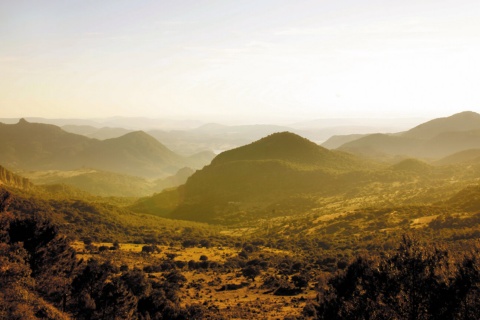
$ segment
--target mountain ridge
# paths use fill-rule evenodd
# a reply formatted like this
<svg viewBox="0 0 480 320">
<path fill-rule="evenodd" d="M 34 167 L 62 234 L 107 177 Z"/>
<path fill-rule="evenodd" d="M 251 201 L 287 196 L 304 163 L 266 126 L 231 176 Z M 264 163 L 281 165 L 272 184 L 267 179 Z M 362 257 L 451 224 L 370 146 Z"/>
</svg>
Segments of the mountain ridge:
<svg viewBox="0 0 480 320">
<path fill-rule="evenodd" d="M 94 139 L 65 131 L 58 127 L 53 125 L 34 123 L 22 119 L 16 124 L 0 124 L 0 144 L 5 148 L 0 155 L 0 163 L 19 169 L 32 170 L 72 170 L 83 167 L 89 167 L 107 171 L 111 171 L 148 178 L 157 178 L 173 174 L 180 169 L 187 166 L 196 168 L 200 168 L 209 162 L 205 153 L 200 157 L 194 157 L 186 158 L 175 153 L 166 147 L 154 138 L 142 131 L 134 131 L 119 137 L 103 140 Z"/>
<path fill-rule="evenodd" d="M 399 156 L 406 157 L 415 157 L 432 160 L 436 160 L 449 155 L 463 150 L 475 148 L 480 148 L 480 114 L 470 111 L 466 111 L 447 117 L 434 119 L 419 125 L 407 131 L 395 134 L 374 134 L 365 136 L 342 144 L 337 150 L 341 150 L 357 154 L 370 155 L 383 155 L 384 158 Z"/>
</svg>

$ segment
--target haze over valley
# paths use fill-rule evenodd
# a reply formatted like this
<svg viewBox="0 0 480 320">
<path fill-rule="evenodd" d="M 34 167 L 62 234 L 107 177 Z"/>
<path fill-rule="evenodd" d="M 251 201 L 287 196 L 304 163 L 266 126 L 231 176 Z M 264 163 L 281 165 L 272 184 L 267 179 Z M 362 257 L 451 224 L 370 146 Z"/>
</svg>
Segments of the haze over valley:
<svg viewBox="0 0 480 320">
<path fill-rule="evenodd" d="M 480 144 L 480 2 L 464 0 L 382 2 L 341 0 L 337 1 L 135 1 L 66 2 L 0 1 L 0 234 L 0 319 L 139 319 L 216 319 L 477 319 L 480 312 Z"/>
</svg>

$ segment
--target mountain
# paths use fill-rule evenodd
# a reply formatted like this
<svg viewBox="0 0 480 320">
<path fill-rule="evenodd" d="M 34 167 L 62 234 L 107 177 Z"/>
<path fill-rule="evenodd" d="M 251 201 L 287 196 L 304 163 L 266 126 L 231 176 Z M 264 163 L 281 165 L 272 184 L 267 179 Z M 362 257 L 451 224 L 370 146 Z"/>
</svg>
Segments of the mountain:
<svg viewBox="0 0 480 320">
<path fill-rule="evenodd" d="M 136 211 L 157 214 L 167 217 L 178 219 L 218 223 L 231 223 L 241 221 L 245 215 L 261 217 L 274 211 L 280 216 L 295 207 L 297 211 L 311 203 L 307 195 L 336 192 L 347 184 L 356 184 L 369 175 L 355 172 L 366 171 L 377 166 L 358 157 L 338 151 L 330 151 L 308 140 L 290 132 L 282 132 L 270 135 L 248 145 L 221 153 L 207 166 L 193 174 L 187 181 L 185 185 L 175 190 L 169 190 L 149 198 L 142 199 L 130 208 Z"/>
<path fill-rule="evenodd" d="M 469 149 L 467 150 L 461 151 L 448 156 L 441 159 L 436 162 L 436 164 L 440 165 L 463 164 L 476 163 L 480 163 L 480 149 Z"/>
<path fill-rule="evenodd" d="M 52 168 L 61 169 L 72 166 L 72 162 L 77 161 L 75 156 L 80 153 L 87 147 L 94 142 L 87 138 L 82 136 L 68 133 L 53 125 L 34 123 L 30 123 L 23 119 L 16 124 L 6 124 L 0 123 L 0 145 L 2 145 L 2 151 L 0 154 L 0 163 L 7 165 L 13 168 L 38 169 L 48 169 Z"/>
<path fill-rule="evenodd" d="M 403 133 L 404 138 L 405 137 L 415 138 L 424 140 L 433 138 L 442 133 L 449 132 L 480 130 L 480 114 L 470 111 L 466 111 L 464 112 L 458 113 L 448 117 L 434 119 L 419 125 Z"/>
<path fill-rule="evenodd" d="M 337 149 L 340 150 L 357 154 L 368 156 L 388 158 L 389 156 L 398 155 L 409 156 L 423 144 L 421 140 L 406 137 L 387 134 L 382 134 L 378 133 L 376 134 L 371 134 L 344 144 Z"/>
<path fill-rule="evenodd" d="M 191 130 L 176 130 L 172 131 L 158 130 L 151 130 L 146 132 L 173 150 L 182 154 L 192 154 L 200 152 L 204 150 L 210 150 L 218 152 L 235 148 L 252 142 L 272 133 L 291 129 L 286 127 L 271 125 L 246 125 L 230 126 L 213 123 L 210 123 Z"/>
<path fill-rule="evenodd" d="M 473 112 L 467 111 L 444 118 L 435 119 L 422 124 L 402 133 L 392 134 L 374 134 L 365 136 L 355 140 L 344 143 L 337 149 L 358 154 L 387 158 L 393 156 L 416 157 L 428 159 L 438 159 L 457 152 L 469 149 L 480 148 L 480 115 Z"/>
<path fill-rule="evenodd" d="M 99 141 L 98 140 L 83 151 L 81 159 L 83 160 L 82 167 L 91 167 L 102 170 L 125 173 L 136 176 L 151 178 L 174 173 L 182 166 L 186 166 L 186 159 L 176 154 L 157 141 L 157 140 L 142 131 L 135 131 L 120 137 Z"/>
<path fill-rule="evenodd" d="M 429 172 L 433 170 L 432 166 L 424 162 L 417 159 L 405 159 L 395 164 L 390 168 L 395 171 L 406 172 L 414 172 L 424 174 Z"/>
<path fill-rule="evenodd" d="M 134 131 L 137 130 L 149 130 L 161 128 L 165 130 L 178 130 L 179 128 L 186 129 L 184 128 L 193 129 L 203 124 L 203 122 L 196 120 L 183 120 L 150 118 L 134 117 L 121 117 L 99 118 L 82 119 L 72 118 L 57 118 L 25 117 L 23 118 L 29 122 L 55 125 L 60 127 L 73 125 L 74 126 L 91 126 L 97 128 L 109 127 L 116 128 L 123 128 Z M 10 124 L 16 124 L 21 118 L 0 118 L 0 122 Z"/>
<path fill-rule="evenodd" d="M 65 125 L 61 127 L 63 130 L 68 132 L 86 136 L 87 137 L 102 140 L 119 137 L 128 133 L 133 132 L 127 129 L 121 128 L 116 128 L 106 127 L 98 128 L 93 126 L 81 125 L 83 126 L 77 125 Z"/>
<path fill-rule="evenodd" d="M 224 152 L 218 155 L 212 162 L 212 166 L 221 165 L 229 162 L 246 161 L 267 161 L 271 160 L 278 161 L 282 161 L 297 166 L 306 166 L 314 168 L 325 168 L 337 170 L 350 169 L 356 163 L 352 156 L 345 153 L 334 151 L 333 152 L 321 147 L 305 138 L 289 132 L 280 132 L 268 136 L 248 145 Z"/>
<path fill-rule="evenodd" d="M 331 136 L 328 140 L 320 145 L 328 149 L 334 149 L 338 148 L 344 144 L 361 138 L 367 136 L 367 134 L 352 134 L 348 135 L 337 135 Z"/>
<path fill-rule="evenodd" d="M 31 170 L 73 170 L 83 167 L 92 168 L 148 178 L 155 178 L 164 177 L 175 173 L 180 169 L 187 166 L 195 168 L 200 168 L 211 160 L 205 154 L 195 156 L 190 158 L 186 158 L 174 153 L 154 138 L 142 131 L 130 132 L 120 137 L 103 140 L 92 139 L 87 137 L 67 132 L 56 126 L 44 124 L 30 123 L 22 119 L 16 124 L 0 124 L 0 143 L 3 148 L 0 158 L 0 163 L 4 164 L 16 169 Z"/>
<path fill-rule="evenodd" d="M 194 174 L 195 170 L 192 169 L 188 167 L 187 167 L 180 169 L 176 174 L 162 179 L 158 179 L 154 181 L 154 186 L 153 188 L 154 192 L 158 192 L 163 190 L 166 189 L 176 187 L 182 185 L 187 181 L 190 176 Z"/>
</svg>

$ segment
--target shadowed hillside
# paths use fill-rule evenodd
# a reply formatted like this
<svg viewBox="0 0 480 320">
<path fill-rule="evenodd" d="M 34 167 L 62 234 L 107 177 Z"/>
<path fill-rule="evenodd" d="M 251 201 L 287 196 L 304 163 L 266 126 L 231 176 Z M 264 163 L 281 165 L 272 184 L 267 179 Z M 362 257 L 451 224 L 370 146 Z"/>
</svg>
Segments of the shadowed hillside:
<svg viewBox="0 0 480 320">
<path fill-rule="evenodd" d="M 0 162 L 18 170 L 73 170 L 83 167 L 87 167 L 149 178 L 156 178 L 173 174 L 184 166 L 200 168 L 204 165 L 208 164 L 213 157 L 212 153 L 203 153 L 186 158 L 176 154 L 149 135 L 141 131 L 132 132 L 117 138 L 102 140 L 92 139 L 79 135 L 66 132 L 56 126 L 43 124 L 30 123 L 22 119 L 18 124 L 9 125 L 0 123 L 0 144 L 4 147 L 0 156 Z"/>
</svg>

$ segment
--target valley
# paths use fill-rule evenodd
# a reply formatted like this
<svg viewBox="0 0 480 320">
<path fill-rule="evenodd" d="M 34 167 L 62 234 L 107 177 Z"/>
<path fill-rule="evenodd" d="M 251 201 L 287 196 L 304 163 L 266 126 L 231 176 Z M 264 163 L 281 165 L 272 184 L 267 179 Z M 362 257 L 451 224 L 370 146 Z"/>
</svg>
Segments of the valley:
<svg viewBox="0 0 480 320">
<path fill-rule="evenodd" d="M 24 319 L 104 319 L 226 319 L 328 319 L 335 315 L 347 318 L 361 314 L 365 317 L 408 319 L 413 302 L 405 298 L 414 293 L 425 317 L 469 318 L 478 309 L 479 267 L 476 256 L 480 234 L 480 164 L 474 142 L 457 143 L 480 130 L 480 114 L 465 112 L 422 124 L 405 132 L 392 135 L 361 135 L 330 140 L 326 145 L 345 142 L 334 149 L 328 149 L 292 132 L 276 132 L 209 158 L 213 150 L 203 150 L 205 157 L 179 156 L 144 132 L 128 132 L 122 136 L 102 141 L 63 131 L 60 127 L 21 121 L 17 124 L 1 124 L 4 150 L 0 159 L 0 266 L 2 283 L 0 317 Z M 413 293 L 404 280 L 415 260 L 419 284 L 436 288 L 437 295 L 431 295 L 427 289 Z M 429 308 L 430 303 L 447 300 L 453 289 L 457 292 L 451 306 L 440 310 Z"/>
</svg>

